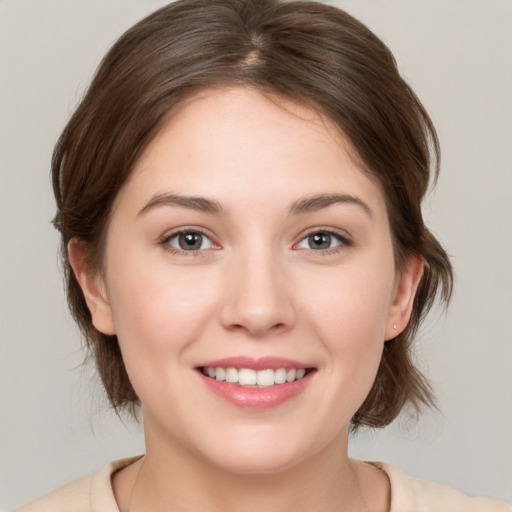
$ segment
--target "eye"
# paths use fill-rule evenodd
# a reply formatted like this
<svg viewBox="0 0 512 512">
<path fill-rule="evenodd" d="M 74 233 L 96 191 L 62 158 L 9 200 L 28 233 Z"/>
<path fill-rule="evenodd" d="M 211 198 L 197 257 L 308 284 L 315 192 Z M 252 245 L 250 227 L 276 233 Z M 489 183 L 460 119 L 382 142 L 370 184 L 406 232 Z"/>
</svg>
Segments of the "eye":
<svg viewBox="0 0 512 512">
<path fill-rule="evenodd" d="M 180 231 L 169 236 L 163 240 L 163 244 L 167 245 L 178 251 L 192 252 L 214 248 L 214 244 L 208 236 L 199 231 L 189 230 L 185 231 Z"/>
<path fill-rule="evenodd" d="M 327 251 L 342 246 L 349 246 L 350 242 L 348 239 L 340 234 L 328 231 L 317 231 L 308 234 L 298 243 L 296 247 L 302 249 L 308 249 L 316 251 Z"/>
</svg>

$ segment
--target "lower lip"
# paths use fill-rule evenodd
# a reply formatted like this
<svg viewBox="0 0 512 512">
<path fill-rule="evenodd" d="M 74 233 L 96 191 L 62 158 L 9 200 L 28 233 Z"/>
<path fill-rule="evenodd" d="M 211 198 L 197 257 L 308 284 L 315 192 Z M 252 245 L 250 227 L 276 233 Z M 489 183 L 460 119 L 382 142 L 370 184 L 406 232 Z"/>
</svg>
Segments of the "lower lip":
<svg viewBox="0 0 512 512">
<path fill-rule="evenodd" d="M 239 385 L 216 380 L 199 373 L 200 376 L 207 387 L 216 395 L 234 405 L 241 408 L 262 409 L 266 409 L 278 406 L 298 395 L 307 387 L 310 382 L 314 372 L 310 372 L 301 379 L 293 382 L 258 388 L 256 387 L 244 387 Z"/>
</svg>

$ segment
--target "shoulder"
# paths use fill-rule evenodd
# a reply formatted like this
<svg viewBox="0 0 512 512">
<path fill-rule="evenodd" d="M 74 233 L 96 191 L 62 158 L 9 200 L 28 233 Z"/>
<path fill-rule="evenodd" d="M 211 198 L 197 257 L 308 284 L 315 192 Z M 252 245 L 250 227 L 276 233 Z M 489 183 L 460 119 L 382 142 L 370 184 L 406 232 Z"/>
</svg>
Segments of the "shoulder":
<svg viewBox="0 0 512 512">
<path fill-rule="evenodd" d="M 391 485 L 391 512 L 419 511 L 424 512 L 512 512 L 512 506 L 498 500 L 482 497 L 472 497 L 448 486 L 412 477 L 400 469 L 386 463 L 371 463 L 381 469 L 388 475 Z"/>
<path fill-rule="evenodd" d="M 77 479 L 18 509 L 14 512 L 91 512 L 95 511 L 110 512 L 119 512 L 114 496 L 111 483 L 112 474 L 119 470 L 136 461 L 138 457 L 111 462 L 95 474 Z"/>
<path fill-rule="evenodd" d="M 88 512 L 92 510 L 90 503 L 90 492 L 93 475 L 81 478 L 67 484 L 40 498 L 16 510 L 15 512 L 51 512 Z"/>
</svg>

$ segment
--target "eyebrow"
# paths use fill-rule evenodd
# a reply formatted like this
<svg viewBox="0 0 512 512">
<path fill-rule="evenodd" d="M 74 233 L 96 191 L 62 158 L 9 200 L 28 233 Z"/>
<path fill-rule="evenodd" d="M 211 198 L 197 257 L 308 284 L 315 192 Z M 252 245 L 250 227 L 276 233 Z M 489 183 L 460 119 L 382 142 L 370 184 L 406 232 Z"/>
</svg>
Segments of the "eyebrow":
<svg viewBox="0 0 512 512">
<path fill-rule="evenodd" d="M 218 201 L 199 196 L 186 196 L 173 193 L 162 193 L 152 197 L 138 213 L 140 215 L 155 208 L 163 206 L 175 206 L 211 214 L 219 215 L 225 213 L 224 209 Z M 328 207 L 334 204 L 352 204 L 358 206 L 371 217 L 373 218 L 372 210 L 364 201 L 357 197 L 349 194 L 327 194 L 309 195 L 299 199 L 292 204 L 289 210 L 289 215 L 298 215 L 318 211 Z"/>
<path fill-rule="evenodd" d="M 290 208 L 289 213 L 291 215 L 298 215 L 318 211 L 334 204 L 352 204 L 359 207 L 373 219 L 373 213 L 370 207 L 361 199 L 355 196 L 348 194 L 337 194 L 327 194 L 311 195 L 301 198 L 294 202 Z"/>
<path fill-rule="evenodd" d="M 139 212 L 138 216 L 150 210 L 163 206 L 177 206 L 182 208 L 194 210 L 217 215 L 224 213 L 224 210 L 220 203 L 214 200 L 196 196 L 185 196 L 172 193 L 162 193 L 152 197 Z"/>
</svg>

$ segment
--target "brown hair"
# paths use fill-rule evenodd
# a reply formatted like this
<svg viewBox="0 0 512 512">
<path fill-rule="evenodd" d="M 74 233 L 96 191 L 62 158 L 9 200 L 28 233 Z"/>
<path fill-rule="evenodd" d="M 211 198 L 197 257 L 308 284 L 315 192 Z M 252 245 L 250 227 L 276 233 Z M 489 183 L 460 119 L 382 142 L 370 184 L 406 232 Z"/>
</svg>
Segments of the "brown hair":
<svg viewBox="0 0 512 512">
<path fill-rule="evenodd" d="M 99 270 L 109 216 L 115 198 L 134 165 L 171 110 L 198 91 L 212 87 L 249 86 L 266 93 L 304 103 L 333 121 L 351 142 L 368 173 L 381 184 L 386 199 L 398 270 L 408 254 L 420 255 L 426 264 L 415 300 L 411 319 L 405 331 L 386 343 L 378 373 L 370 393 L 351 421 L 354 429 L 361 425 L 383 427 L 392 421 L 408 401 L 417 409 L 422 404 L 432 404 L 431 388 L 410 359 L 410 345 L 424 315 L 431 309 L 438 290 L 447 302 L 452 290 L 452 269 L 446 252 L 424 225 L 420 206 L 434 169 L 434 180 L 439 170 L 439 143 L 431 120 L 412 90 L 401 78 L 391 52 L 368 28 L 341 10 L 315 2 L 267 0 L 179 0 L 160 9 L 128 30 L 105 56 L 87 92 L 58 141 L 52 159 L 53 184 L 58 207 L 54 223 L 61 233 L 61 251 L 70 308 L 84 335 L 111 404 L 117 409 L 136 405 L 139 401 L 126 373 L 116 336 L 107 336 L 95 330 L 82 292 L 68 261 L 67 244 L 74 237 L 88 245 L 88 266 Z"/>
</svg>

